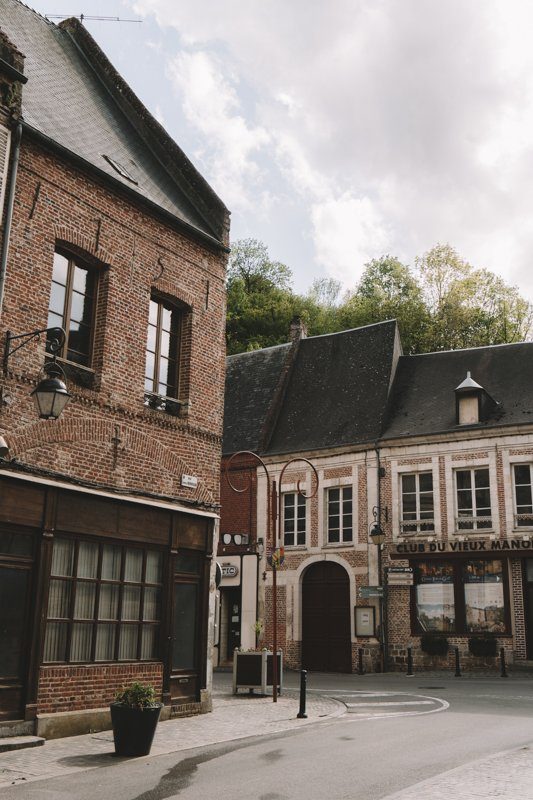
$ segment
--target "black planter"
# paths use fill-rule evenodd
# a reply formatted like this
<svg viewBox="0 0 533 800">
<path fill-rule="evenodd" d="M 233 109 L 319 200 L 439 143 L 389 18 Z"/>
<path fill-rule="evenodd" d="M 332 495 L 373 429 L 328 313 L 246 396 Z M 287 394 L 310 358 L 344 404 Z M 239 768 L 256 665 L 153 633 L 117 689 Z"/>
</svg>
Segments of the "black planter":
<svg viewBox="0 0 533 800">
<path fill-rule="evenodd" d="M 123 756 L 140 756 L 149 755 L 162 706 L 161 704 L 143 709 L 132 708 L 118 703 L 112 703 L 110 707 L 116 755 Z"/>
</svg>

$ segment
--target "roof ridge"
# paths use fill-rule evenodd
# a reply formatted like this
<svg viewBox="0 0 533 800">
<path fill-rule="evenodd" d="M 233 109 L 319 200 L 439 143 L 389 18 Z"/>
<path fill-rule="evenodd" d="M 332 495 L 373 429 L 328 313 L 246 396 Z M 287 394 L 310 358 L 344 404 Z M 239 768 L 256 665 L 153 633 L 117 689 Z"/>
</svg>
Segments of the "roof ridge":
<svg viewBox="0 0 533 800">
<path fill-rule="evenodd" d="M 69 36 L 102 85 L 112 98 L 117 107 L 135 129 L 138 135 L 174 183 L 183 193 L 190 204 L 222 243 L 226 244 L 229 211 L 225 205 L 178 144 L 155 118 L 114 66 L 106 54 L 78 18 L 70 17 L 53 26 L 56 30 Z M 135 119 L 129 118 L 131 113 Z"/>
<path fill-rule="evenodd" d="M 533 345 L 533 341 L 524 341 L 517 342 L 501 343 L 490 345 L 482 345 L 474 347 L 456 348 L 454 349 L 433 351 L 421 353 L 403 355 L 400 357 L 410 359 L 423 356 L 436 355 L 451 353 L 463 353 L 471 351 L 488 350 L 506 347 L 515 347 L 521 345 Z"/>
</svg>

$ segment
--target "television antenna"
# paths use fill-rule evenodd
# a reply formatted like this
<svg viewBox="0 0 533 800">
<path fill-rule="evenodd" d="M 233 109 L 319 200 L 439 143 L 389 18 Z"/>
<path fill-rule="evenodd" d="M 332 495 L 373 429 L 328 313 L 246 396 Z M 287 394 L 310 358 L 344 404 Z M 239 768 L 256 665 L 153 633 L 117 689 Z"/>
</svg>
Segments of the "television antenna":
<svg viewBox="0 0 533 800">
<path fill-rule="evenodd" d="M 82 24 L 85 21 L 100 21 L 119 22 L 140 23 L 144 20 L 136 19 L 128 19 L 111 16 L 94 16 L 81 13 L 78 15 L 45 14 L 45 18 L 50 20 L 55 19 L 67 19 L 73 17 L 79 19 Z"/>
</svg>

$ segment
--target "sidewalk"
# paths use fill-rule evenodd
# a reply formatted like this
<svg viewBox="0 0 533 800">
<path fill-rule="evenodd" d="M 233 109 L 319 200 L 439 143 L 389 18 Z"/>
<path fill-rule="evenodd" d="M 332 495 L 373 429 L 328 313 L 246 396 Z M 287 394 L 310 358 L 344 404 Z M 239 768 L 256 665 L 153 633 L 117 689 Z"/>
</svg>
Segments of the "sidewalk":
<svg viewBox="0 0 533 800">
<path fill-rule="evenodd" d="M 481 759 L 409 787 L 397 793 L 388 796 L 382 800 L 458 800 L 490 800 L 495 797 L 499 800 L 531 800 L 533 793 L 533 752 L 532 745 L 501 753 L 485 759 Z"/>
<path fill-rule="evenodd" d="M 171 720 L 159 723 L 150 757 L 243 738 L 291 730 L 328 718 L 342 715 L 346 710 L 344 705 L 335 700 L 309 693 L 307 697 L 307 719 L 297 719 L 299 696 L 295 690 L 284 690 L 275 705 L 271 696 L 262 697 L 241 693 L 233 697 L 231 685 L 231 675 L 215 674 L 213 695 L 213 711 L 209 714 Z M 98 733 L 47 741 L 43 746 L 0 754 L 0 788 L 63 775 L 109 765 L 120 761 L 114 755 L 112 731 Z"/>
</svg>

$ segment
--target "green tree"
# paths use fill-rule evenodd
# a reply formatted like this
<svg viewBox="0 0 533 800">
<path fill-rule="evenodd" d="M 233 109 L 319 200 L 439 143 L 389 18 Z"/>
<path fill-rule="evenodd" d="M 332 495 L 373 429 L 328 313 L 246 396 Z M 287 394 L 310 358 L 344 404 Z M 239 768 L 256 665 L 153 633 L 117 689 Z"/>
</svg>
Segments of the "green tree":
<svg viewBox="0 0 533 800">
<path fill-rule="evenodd" d="M 340 310 L 340 319 L 345 327 L 353 327 L 393 319 L 398 321 L 404 352 L 408 353 L 419 352 L 425 339 L 427 328 L 429 324 L 429 314 L 419 286 L 409 267 L 403 264 L 394 256 L 386 255 L 365 265 L 363 274 L 355 291 L 350 294 Z"/>
<path fill-rule="evenodd" d="M 227 281 L 227 320 L 226 325 L 227 353 L 231 354 L 266 347 L 287 341 L 290 322 L 296 311 L 297 301 L 291 290 L 292 272 L 287 266 L 270 258 L 267 247 L 262 243 L 254 239 L 243 239 L 234 243 L 228 264 Z"/>
</svg>

